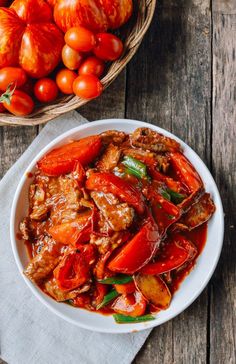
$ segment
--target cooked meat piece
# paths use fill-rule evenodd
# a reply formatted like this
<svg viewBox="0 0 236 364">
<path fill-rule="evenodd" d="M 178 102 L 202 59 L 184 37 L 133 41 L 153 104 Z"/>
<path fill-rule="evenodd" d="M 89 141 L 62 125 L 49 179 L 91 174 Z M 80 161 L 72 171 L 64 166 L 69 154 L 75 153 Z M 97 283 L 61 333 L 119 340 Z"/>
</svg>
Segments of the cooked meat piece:
<svg viewBox="0 0 236 364">
<path fill-rule="evenodd" d="M 20 224 L 19 228 L 23 239 L 25 240 L 29 240 L 31 236 L 30 226 L 29 225 L 30 219 L 28 218 L 24 218 L 22 222 Z"/>
<path fill-rule="evenodd" d="M 33 258 L 24 271 L 24 274 L 31 280 L 35 282 L 40 282 L 45 278 L 48 276 L 58 263 L 60 259 L 60 257 L 62 246 L 54 241 L 53 239 L 47 239 L 46 243 L 38 254 Z"/>
<path fill-rule="evenodd" d="M 131 224 L 133 220 L 134 216 L 134 212 L 133 208 L 126 203 L 120 203 L 118 199 L 111 193 L 105 194 L 101 192 L 96 192 L 91 192 L 91 196 L 98 208 L 101 211 L 111 227 L 115 231 L 119 231 L 127 229 Z"/>
<path fill-rule="evenodd" d="M 41 221 L 45 219 L 47 216 L 48 208 L 44 203 L 37 206 L 37 205 L 34 206 L 32 211 L 30 215 L 30 218 L 33 220 Z"/>
<path fill-rule="evenodd" d="M 107 145 L 111 143 L 115 145 L 121 145 L 127 137 L 127 134 L 121 131 L 113 130 L 109 130 L 100 134 L 100 136 L 102 140 L 103 145 Z"/>
<path fill-rule="evenodd" d="M 133 146 L 140 147 L 144 149 L 145 150 L 147 149 L 151 151 L 158 152 L 176 151 L 180 151 L 181 150 L 180 145 L 178 142 L 173 139 L 170 138 L 156 132 L 148 128 L 138 128 L 132 133 L 131 138 L 131 142 Z"/>
<path fill-rule="evenodd" d="M 169 164 L 169 159 L 166 155 L 162 154 L 158 154 L 148 151 L 140 149 L 132 148 L 127 148 L 122 151 L 124 155 L 131 156 L 139 160 L 145 164 L 149 167 L 156 167 L 159 171 L 163 171 L 164 173 L 168 170 Z"/>
<path fill-rule="evenodd" d="M 75 289 L 71 291 L 63 291 L 58 287 L 57 282 L 55 278 L 52 278 L 45 282 L 44 287 L 44 288 L 47 292 L 51 296 L 58 301 L 64 301 L 72 299 L 74 299 L 78 294 L 86 292 L 90 289 L 90 285 L 88 284 L 83 285 L 83 286 L 78 289 Z"/>
<path fill-rule="evenodd" d="M 182 210 L 183 213 L 186 213 L 193 205 L 194 204 L 204 195 L 204 189 L 203 187 L 198 190 L 192 193 L 177 206 Z"/>
<path fill-rule="evenodd" d="M 91 234 L 90 237 L 90 244 L 94 244 L 97 245 L 99 254 L 105 254 L 109 249 L 110 251 L 111 242 L 111 238 L 108 236 L 99 236 L 95 234 Z"/>
<path fill-rule="evenodd" d="M 78 212 L 81 208 L 80 201 L 81 196 L 82 198 L 82 192 L 79 190 L 77 182 L 69 176 L 61 176 L 58 178 L 51 178 L 48 184 L 48 197 L 46 201 L 46 205 L 50 208 L 51 213 L 50 216 L 53 224 L 57 224 L 67 222 L 76 218 Z"/>
<path fill-rule="evenodd" d="M 187 230 L 191 230 L 201 225 L 205 222 L 209 220 L 213 214 L 215 210 L 215 206 L 213 201 L 211 198 L 209 193 L 205 193 L 187 212 L 185 215 L 183 215 L 179 222 L 179 223 L 184 225 L 189 229 Z"/>
<path fill-rule="evenodd" d="M 119 161 L 121 153 L 121 150 L 117 145 L 109 144 L 105 151 L 101 157 L 97 164 L 97 168 L 101 171 L 109 171 L 116 167 Z"/>
</svg>

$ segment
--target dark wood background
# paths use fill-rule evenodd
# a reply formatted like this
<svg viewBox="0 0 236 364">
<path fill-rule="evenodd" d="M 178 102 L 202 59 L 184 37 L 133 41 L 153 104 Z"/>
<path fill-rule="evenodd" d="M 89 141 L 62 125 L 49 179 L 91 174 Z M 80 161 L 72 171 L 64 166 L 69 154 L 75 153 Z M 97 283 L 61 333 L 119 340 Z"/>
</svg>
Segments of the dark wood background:
<svg viewBox="0 0 236 364">
<path fill-rule="evenodd" d="M 220 190 L 225 212 L 225 239 L 222 253 L 218 267 L 208 286 L 196 301 L 182 314 L 153 331 L 134 361 L 137 364 L 193 364 L 197 363 L 228 364 L 236 363 L 235 354 L 236 314 L 236 235 L 235 231 L 236 209 L 236 28 L 236 0 L 159 0 L 152 24 L 138 52 L 126 69 L 100 99 L 92 102 L 78 111 L 91 121 L 96 119 L 122 117 L 143 120 L 160 126 L 171 131 L 181 138 L 195 150 L 210 168 Z M 0 163 L 1 177 L 24 151 L 41 129 L 36 127 L 20 127 L 14 128 L 0 127 L 1 154 Z"/>
</svg>

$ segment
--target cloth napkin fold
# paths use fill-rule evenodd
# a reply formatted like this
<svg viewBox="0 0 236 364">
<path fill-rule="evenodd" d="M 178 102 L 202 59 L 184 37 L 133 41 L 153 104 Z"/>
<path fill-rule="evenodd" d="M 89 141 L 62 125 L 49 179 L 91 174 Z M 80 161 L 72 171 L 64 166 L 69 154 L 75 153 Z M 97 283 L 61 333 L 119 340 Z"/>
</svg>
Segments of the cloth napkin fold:
<svg viewBox="0 0 236 364">
<path fill-rule="evenodd" d="M 46 125 L 37 137 L 26 151 L 6 174 L 0 183 L 0 312 L 0 357 L 9 364 L 103 364 L 126 364 L 130 363 L 143 344 L 151 330 L 146 330 L 138 333 L 114 335 L 102 334 L 79 328 L 66 322 L 52 313 L 40 303 L 26 285 L 19 273 L 11 250 L 9 226 L 10 214 L 12 202 L 15 191 L 23 172 L 27 167 L 29 163 L 39 151 L 53 139 L 62 133 L 87 121 L 75 112 L 71 112 Z"/>
</svg>

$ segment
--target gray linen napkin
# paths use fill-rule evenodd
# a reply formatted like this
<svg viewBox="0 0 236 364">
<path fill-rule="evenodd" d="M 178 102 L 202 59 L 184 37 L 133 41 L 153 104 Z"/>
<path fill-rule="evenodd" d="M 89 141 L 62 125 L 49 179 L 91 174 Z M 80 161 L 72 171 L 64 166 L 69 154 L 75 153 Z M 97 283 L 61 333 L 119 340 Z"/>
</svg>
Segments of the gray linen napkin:
<svg viewBox="0 0 236 364">
<path fill-rule="evenodd" d="M 24 171 L 29 163 L 39 151 L 53 139 L 67 130 L 87 121 L 77 113 L 71 112 L 48 124 L 10 170 L 6 174 L 0 183 L 0 262 L 0 341 L 1 357 L 9 364 L 70 364 L 74 363 L 83 364 L 125 364 L 130 363 L 148 336 L 150 329 L 138 333 L 115 335 L 97 333 L 82 329 L 68 323 L 56 316 L 40 303 L 25 284 L 19 273 L 11 250 L 9 226 L 10 213 L 13 197 L 18 183 Z"/>
</svg>

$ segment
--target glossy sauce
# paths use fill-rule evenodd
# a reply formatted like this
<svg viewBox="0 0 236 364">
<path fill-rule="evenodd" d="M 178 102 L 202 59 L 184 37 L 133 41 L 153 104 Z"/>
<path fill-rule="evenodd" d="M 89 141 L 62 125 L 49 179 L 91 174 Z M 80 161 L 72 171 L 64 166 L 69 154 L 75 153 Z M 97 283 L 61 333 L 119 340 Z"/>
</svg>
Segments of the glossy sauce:
<svg viewBox="0 0 236 364">
<path fill-rule="evenodd" d="M 198 257 L 201 253 L 205 245 L 207 237 L 207 223 L 205 223 L 199 227 L 196 228 L 192 231 L 188 232 L 184 232 L 184 236 L 186 236 L 189 240 L 193 242 L 197 248 L 198 252 L 195 258 L 183 268 L 172 273 L 172 282 L 170 285 L 171 294 L 178 290 L 179 287 L 181 283 L 190 272 L 196 263 L 196 261 Z"/>
</svg>

